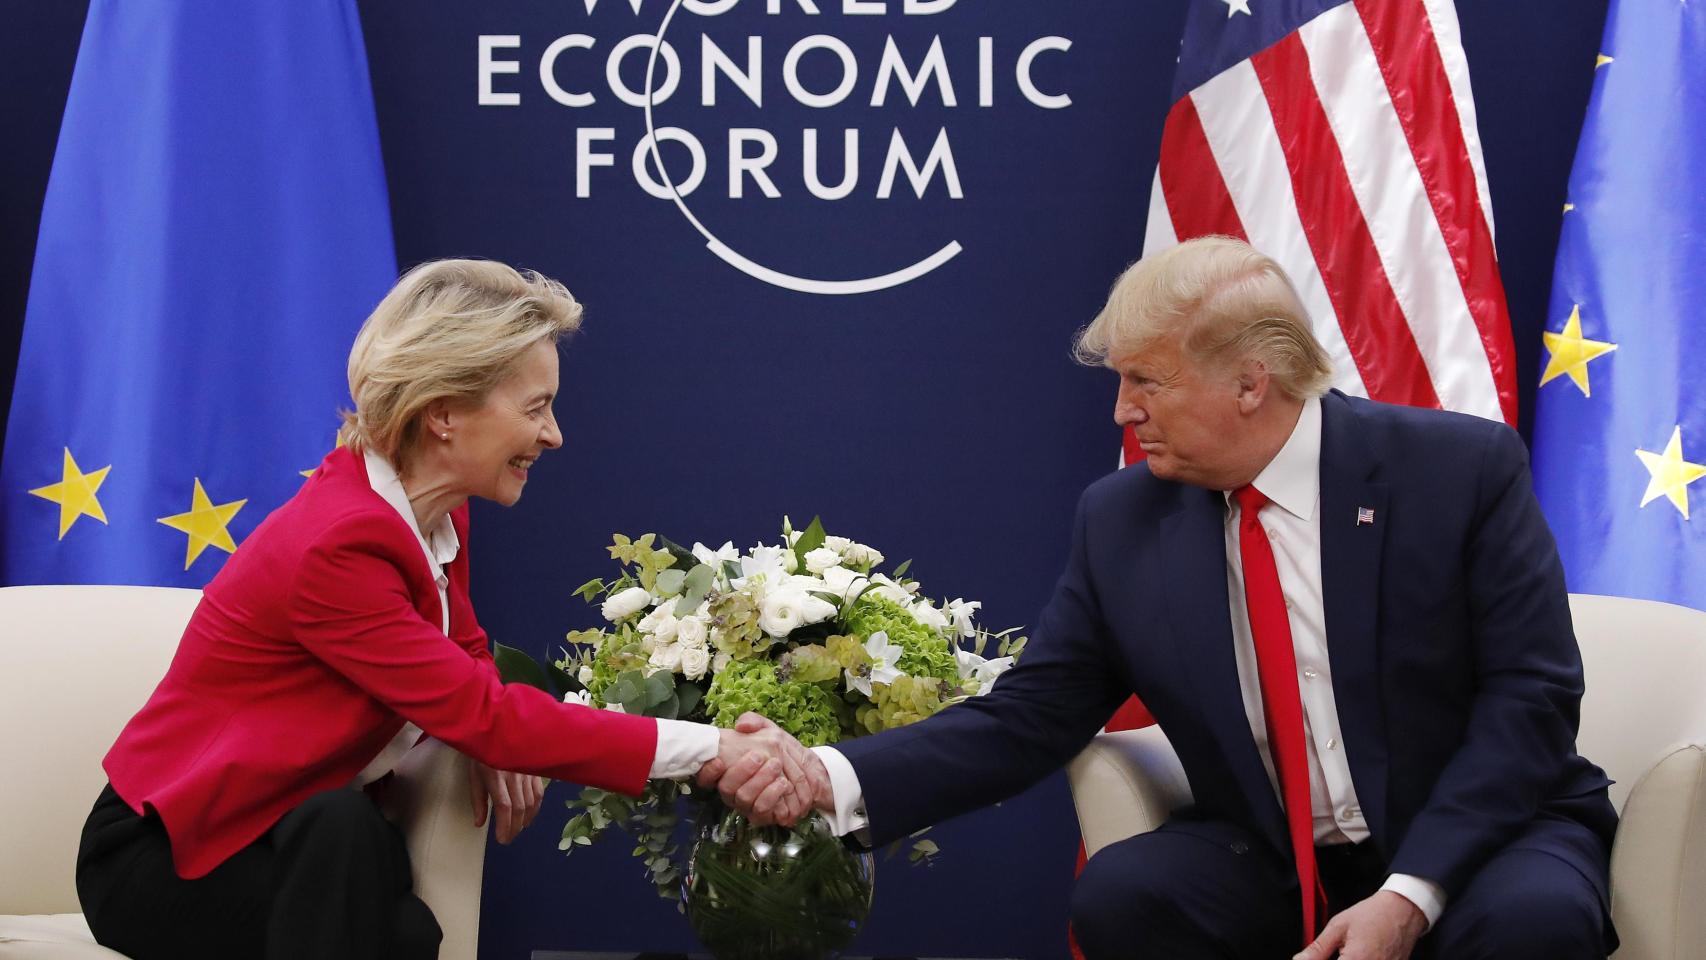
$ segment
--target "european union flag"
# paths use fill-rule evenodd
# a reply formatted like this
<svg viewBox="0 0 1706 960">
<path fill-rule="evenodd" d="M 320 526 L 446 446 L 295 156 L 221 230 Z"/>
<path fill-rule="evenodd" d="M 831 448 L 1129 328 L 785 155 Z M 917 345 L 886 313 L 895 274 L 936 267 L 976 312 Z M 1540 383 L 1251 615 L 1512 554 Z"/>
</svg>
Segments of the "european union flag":
<svg viewBox="0 0 1706 960">
<path fill-rule="evenodd" d="M 1547 360 L 1538 391 L 1534 444 L 1536 488 L 1560 545 L 1571 591 L 1650 598 L 1706 609 L 1706 441 L 1706 75 L 1706 4 L 1673 0 L 1612 0 L 1594 91 L 1573 169 L 1545 339 Z"/>
<path fill-rule="evenodd" d="M 290 496 L 334 442 L 338 408 L 349 403 L 344 375 L 346 354 L 361 321 L 396 276 L 387 197 L 360 22 L 353 1 L 94 0 L 88 14 L 45 201 L 0 475 L 0 583 L 108 583 L 203 586 L 267 513 Z"/>
</svg>

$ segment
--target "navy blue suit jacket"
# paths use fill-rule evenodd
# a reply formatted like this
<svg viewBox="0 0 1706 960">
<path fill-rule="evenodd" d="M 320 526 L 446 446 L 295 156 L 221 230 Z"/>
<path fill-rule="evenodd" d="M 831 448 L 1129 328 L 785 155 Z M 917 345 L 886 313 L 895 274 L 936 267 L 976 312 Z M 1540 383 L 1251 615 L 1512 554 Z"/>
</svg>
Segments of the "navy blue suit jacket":
<svg viewBox="0 0 1706 960">
<path fill-rule="evenodd" d="M 1556 547 L 1532 493 L 1525 448 L 1508 426 L 1468 416 L 1375 403 L 1334 392 L 1322 398 L 1321 551 L 1327 642 L 1346 755 L 1371 838 L 1395 871 L 1433 880 L 1454 897 L 1490 856 L 1512 842 L 1537 818 L 1560 817 L 1584 823 L 1608 844 L 1616 825 L 1603 772 L 1574 752 L 1583 673 Z M 1179 754 L 1195 797 L 1188 819 L 1229 822 L 1265 839 L 1287 862 L 1291 858 L 1282 809 L 1265 772 L 1244 713 L 1230 627 L 1222 493 L 1157 479 L 1141 464 L 1096 481 L 1080 498 L 1067 567 L 1020 661 L 986 696 L 955 706 L 919 724 L 838 744 L 861 780 L 874 843 L 1015 794 L 1061 766 L 1085 745 L 1129 693 L 1142 698 Z M 1605 862 L 1588 863 L 1577 848 L 1554 849 L 1604 890 Z M 1355 523 L 1360 507 L 1374 510 L 1373 524 Z"/>
</svg>

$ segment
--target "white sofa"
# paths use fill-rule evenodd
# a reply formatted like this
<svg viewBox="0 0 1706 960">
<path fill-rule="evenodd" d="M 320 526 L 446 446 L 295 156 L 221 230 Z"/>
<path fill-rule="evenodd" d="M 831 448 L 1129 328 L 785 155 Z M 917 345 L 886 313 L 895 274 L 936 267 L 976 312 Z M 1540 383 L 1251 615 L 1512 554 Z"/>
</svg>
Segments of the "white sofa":
<svg viewBox="0 0 1706 960">
<path fill-rule="evenodd" d="M 1572 594 L 1570 602 L 1587 681 L 1577 748 L 1617 781 L 1610 793 L 1622 816 L 1612 855 L 1612 915 L 1622 941 L 1615 960 L 1698 960 L 1706 956 L 1706 613 L 1661 602 Z M 1090 855 L 1113 842 L 1156 828 L 1171 811 L 1190 802 L 1190 788 L 1178 761 L 1161 730 L 1154 728 L 1099 735 L 1071 764 L 1069 778 L 1086 849 Z"/>
<path fill-rule="evenodd" d="M 105 779 L 99 762 L 124 724 L 146 700 L 169 663 L 182 630 L 200 597 L 199 591 L 168 588 L 111 586 L 0 587 L 0 836 L 0 960 L 70 960 L 120 957 L 94 943 L 81 914 L 74 882 L 74 862 L 83 823 Z M 486 830 L 473 828 L 465 758 L 430 739 L 411 751 L 398 768 L 392 817 L 403 826 L 414 868 L 416 892 L 431 907 L 443 930 L 441 959 L 475 959 Z"/>
</svg>

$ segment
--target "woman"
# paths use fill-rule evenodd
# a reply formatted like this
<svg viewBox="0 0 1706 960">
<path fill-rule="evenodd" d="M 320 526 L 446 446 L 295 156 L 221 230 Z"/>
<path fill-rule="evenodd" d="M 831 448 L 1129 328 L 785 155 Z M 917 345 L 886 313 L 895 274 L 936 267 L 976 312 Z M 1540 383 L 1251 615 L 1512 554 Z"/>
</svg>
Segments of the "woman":
<svg viewBox="0 0 1706 960">
<path fill-rule="evenodd" d="M 774 728 L 748 734 L 566 705 L 529 686 L 502 686 L 468 597 L 467 499 L 473 495 L 511 506 L 519 499 L 534 461 L 563 442 L 551 406 L 558 387 L 557 340 L 578 327 L 582 308 L 557 282 L 488 261 L 439 261 L 406 274 L 366 321 L 349 356 L 349 383 L 356 411 L 346 414 L 338 445 L 293 498 L 267 517 L 208 586 L 165 678 L 104 759 L 109 779 L 85 827 L 76 871 L 80 897 L 96 940 L 140 960 L 155 957 L 435 957 L 440 933 L 427 907 L 412 893 L 404 840 L 360 787 L 384 776 L 424 731 L 472 757 L 478 824 L 484 824 L 487 794 L 496 801 L 498 840 L 507 842 L 538 813 L 543 775 L 635 794 L 649 776 L 686 776 L 709 760 L 760 764 L 759 753 L 780 753 Z M 796 816 L 798 766 L 785 759 L 762 761 L 762 787 L 783 817 Z"/>
</svg>

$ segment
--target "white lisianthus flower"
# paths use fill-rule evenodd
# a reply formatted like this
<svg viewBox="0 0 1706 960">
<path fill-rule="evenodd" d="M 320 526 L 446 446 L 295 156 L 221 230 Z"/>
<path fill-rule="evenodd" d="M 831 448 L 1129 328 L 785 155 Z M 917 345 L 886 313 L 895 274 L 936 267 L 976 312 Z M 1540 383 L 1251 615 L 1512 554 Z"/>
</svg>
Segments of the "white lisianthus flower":
<svg viewBox="0 0 1706 960">
<path fill-rule="evenodd" d="M 652 610 L 636 624 L 639 630 L 649 638 L 655 638 L 658 642 L 666 644 L 674 640 L 677 634 L 679 623 L 673 612 L 673 603 L 663 603 Z"/>
<path fill-rule="evenodd" d="M 681 657 L 681 672 L 687 679 L 698 680 L 702 678 L 710 667 L 711 659 L 708 649 L 704 647 L 683 647 Z"/>
<path fill-rule="evenodd" d="M 732 655 L 726 652 L 720 652 L 712 658 L 711 665 L 711 669 L 713 673 L 720 673 L 725 670 L 732 661 Z"/>
<path fill-rule="evenodd" d="M 726 541 L 722 546 L 713 550 L 698 542 L 694 544 L 691 550 L 692 555 L 700 562 L 709 566 L 715 571 L 720 571 L 723 561 L 739 561 L 739 551 L 733 546 L 732 541 Z"/>
<path fill-rule="evenodd" d="M 682 668 L 683 648 L 679 643 L 672 643 L 658 646 L 652 653 L 648 663 L 660 672 L 677 672 Z"/>
<path fill-rule="evenodd" d="M 805 561 L 807 569 L 811 574 L 820 575 L 828 568 L 839 564 L 841 558 L 839 553 L 827 546 L 808 551 L 805 555 Z"/>
<path fill-rule="evenodd" d="M 881 564 L 885 558 L 881 552 L 867 545 L 856 543 L 851 543 L 840 552 L 846 561 L 850 564 L 868 569 Z"/>
<path fill-rule="evenodd" d="M 709 624 L 707 620 L 697 616 L 691 616 L 677 621 L 676 640 L 683 648 L 704 650 L 708 644 L 709 636 Z"/>
<path fill-rule="evenodd" d="M 651 602 L 651 596 L 644 588 L 636 586 L 622 591 L 606 599 L 601 607 L 602 614 L 609 622 L 618 622 L 646 608 Z"/>
<path fill-rule="evenodd" d="M 1015 659 L 1011 655 L 987 660 L 970 650 L 956 649 L 955 654 L 957 668 L 962 681 L 962 686 L 975 696 L 987 693 L 999 676 L 1014 665 Z"/>
<path fill-rule="evenodd" d="M 972 617 L 982 606 L 981 601 L 966 601 L 958 598 L 947 603 L 945 609 L 960 637 L 965 638 L 972 638 L 977 631 Z"/>
<path fill-rule="evenodd" d="M 871 593 L 904 607 L 910 606 L 913 601 L 913 595 L 909 590 L 887 576 L 880 574 L 875 574 L 870 578 L 877 586 L 872 589 Z"/>
<path fill-rule="evenodd" d="M 590 665 L 583 664 L 577 673 L 577 679 L 584 686 L 589 686 L 592 682 L 595 676 L 593 669 Z"/>
<path fill-rule="evenodd" d="M 872 682 L 890 684 L 904 674 L 898 668 L 898 662 L 904 650 L 890 641 L 885 631 L 876 631 L 865 641 L 864 648 L 873 660 L 868 673 L 848 670 L 844 672 L 847 684 L 850 688 L 858 690 L 868 697 L 873 696 Z"/>
<path fill-rule="evenodd" d="M 564 694 L 564 703 L 578 704 L 582 706 L 591 707 L 592 703 L 590 691 L 584 689 L 579 691 L 572 691 Z"/>
<path fill-rule="evenodd" d="M 825 547 L 829 548 L 840 554 L 844 553 L 849 547 L 853 545 L 853 541 L 847 538 L 833 535 L 829 535 L 825 537 Z"/>
<path fill-rule="evenodd" d="M 777 590 L 768 591 L 760 604 L 760 626 L 765 632 L 778 639 L 785 637 L 795 629 L 823 621 L 835 614 L 837 606 L 789 584 Z"/>
<path fill-rule="evenodd" d="M 845 601 L 857 596 L 868 581 L 865 577 L 841 566 L 833 566 L 822 571 L 821 575 L 824 591 L 840 596 Z"/>
<path fill-rule="evenodd" d="M 947 615 L 926 600 L 921 600 L 912 604 L 909 609 L 914 618 L 922 625 L 938 631 L 945 632 L 949 629 L 950 621 Z"/>
<path fill-rule="evenodd" d="M 756 545 L 747 556 L 740 558 L 741 580 L 749 580 L 756 578 L 762 578 L 771 583 L 781 582 L 787 575 L 784 556 L 791 556 L 791 552 L 779 547 L 769 547 L 762 545 Z"/>
</svg>

